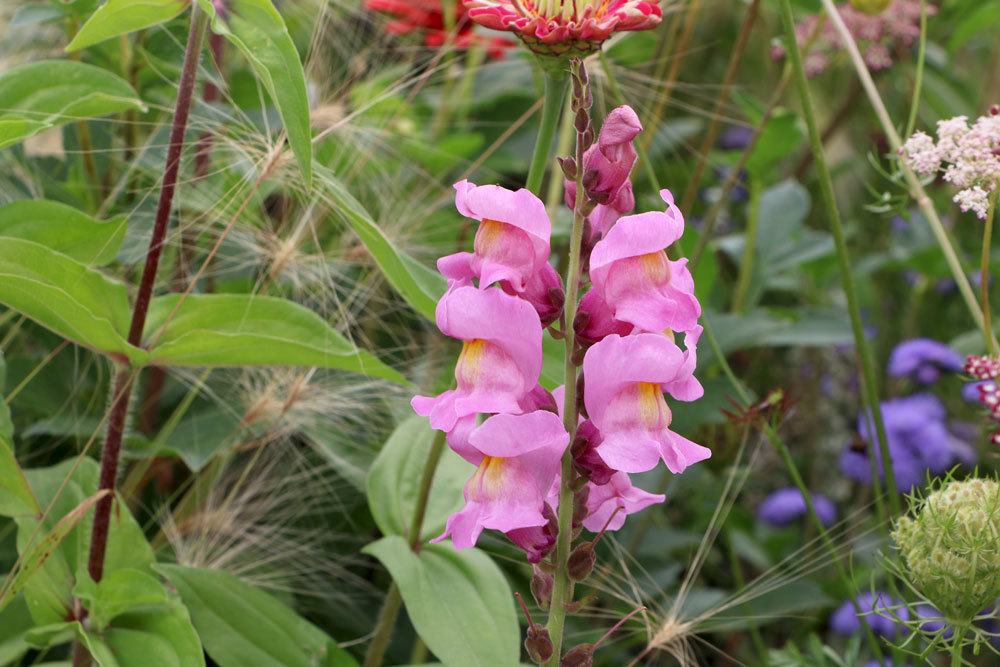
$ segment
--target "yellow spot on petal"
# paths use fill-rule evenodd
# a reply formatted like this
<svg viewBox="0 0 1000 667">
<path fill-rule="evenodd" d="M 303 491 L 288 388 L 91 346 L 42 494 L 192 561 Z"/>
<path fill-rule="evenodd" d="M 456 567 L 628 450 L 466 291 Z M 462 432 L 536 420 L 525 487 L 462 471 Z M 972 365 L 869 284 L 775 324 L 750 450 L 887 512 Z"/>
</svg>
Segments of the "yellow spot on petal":
<svg viewBox="0 0 1000 667">
<path fill-rule="evenodd" d="M 667 406 L 661 389 L 658 384 L 646 382 L 639 382 L 636 386 L 639 422 L 650 428 L 664 427 L 670 424 L 670 412 Z"/>
<path fill-rule="evenodd" d="M 662 251 L 658 251 L 639 256 L 639 261 L 645 275 L 649 280 L 655 284 L 663 284 L 670 280 L 670 270 L 666 254 Z"/>
<path fill-rule="evenodd" d="M 485 456 L 479 465 L 471 480 L 474 497 L 480 501 L 497 499 L 502 491 L 504 475 L 507 459 L 501 457 Z"/>
<path fill-rule="evenodd" d="M 475 251 L 480 254 L 484 254 L 501 243 L 504 235 L 510 225 L 506 223 L 484 218 L 481 223 L 474 242 Z"/>
<path fill-rule="evenodd" d="M 460 386 L 468 386 L 475 385 L 483 372 L 483 361 L 486 351 L 487 341 L 480 339 L 473 339 L 464 342 L 463 347 L 456 364 L 455 376 Z"/>
</svg>

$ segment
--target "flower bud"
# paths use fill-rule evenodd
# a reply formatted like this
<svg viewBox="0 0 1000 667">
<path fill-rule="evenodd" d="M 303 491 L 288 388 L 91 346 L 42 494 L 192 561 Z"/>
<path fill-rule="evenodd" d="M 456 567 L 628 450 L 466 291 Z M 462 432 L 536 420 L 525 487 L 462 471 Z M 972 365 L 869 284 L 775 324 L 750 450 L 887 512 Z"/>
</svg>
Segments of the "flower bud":
<svg viewBox="0 0 1000 667">
<path fill-rule="evenodd" d="M 872 15 L 877 15 L 883 12 L 892 4 L 893 0 L 850 0 L 851 6 L 860 11 Z"/>
<path fill-rule="evenodd" d="M 552 575 L 545 572 L 535 564 L 530 583 L 530 590 L 535 600 L 539 607 L 546 610 L 549 608 L 551 599 L 554 582 Z"/>
<path fill-rule="evenodd" d="M 911 584 L 954 625 L 968 624 L 1000 595 L 1000 511 L 1000 484 L 996 480 L 972 478 L 964 481 L 949 481 L 920 501 L 916 501 L 912 515 L 898 519 L 892 534 Z"/>
<path fill-rule="evenodd" d="M 588 112 L 584 107 L 577 110 L 574 122 L 575 129 L 579 133 L 584 133 L 590 128 L 590 120 Z"/>
<path fill-rule="evenodd" d="M 593 542 L 584 542 L 575 548 L 570 555 L 567 564 L 567 571 L 571 580 L 578 582 L 585 580 L 592 572 L 596 563 L 596 555 Z"/>
<path fill-rule="evenodd" d="M 557 161 L 566 179 L 573 181 L 575 181 L 577 172 L 575 160 L 571 157 L 557 157 Z"/>
<path fill-rule="evenodd" d="M 1000 104 L 992 104 L 989 110 L 989 113 L 994 116 L 1000 115 Z"/>
<path fill-rule="evenodd" d="M 591 667 L 593 663 L 594 645 L 589 643 L 585 643 L 577 646 L 566 653 L 562 658 L 560 662 L 560 667 Z"/>
<path fill-rule="evenodd" d="M 546 628 L 538 623 L 529 626 L 524 643 L 524 646 L 531 660 L 539 665 L 549 660 L 553 652 L 554 648 Z"/>
</svg>

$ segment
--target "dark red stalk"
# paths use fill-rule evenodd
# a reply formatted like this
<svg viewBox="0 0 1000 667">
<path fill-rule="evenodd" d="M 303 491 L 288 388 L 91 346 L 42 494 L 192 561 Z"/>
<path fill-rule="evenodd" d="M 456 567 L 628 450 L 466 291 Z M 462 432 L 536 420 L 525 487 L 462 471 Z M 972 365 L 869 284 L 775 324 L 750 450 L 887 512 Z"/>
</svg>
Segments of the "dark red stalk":
<svg viewBox="0 0 1000 667">
<path fill-rule="evenodd" d="M 163 179 L 153 229 L 137 296 L 134 304 L 128 339 L 131 345 L 140 346 L 143 332 L 168 225 L 177 181 L 184 136 L 189 115 L 205 23 L 203 16 L 193 5 L 190 31 L 185 52 Z M 132 370 L 122 367 L 116 374 L 105 442 L 101 458 L 100 489 L 114 490 L 132 385 Z M 103 573 L 113 495 L 109 494 L 97 503 L 91 538 L 88 569 L 93 581 L 100 581 Z"/>
</svg>

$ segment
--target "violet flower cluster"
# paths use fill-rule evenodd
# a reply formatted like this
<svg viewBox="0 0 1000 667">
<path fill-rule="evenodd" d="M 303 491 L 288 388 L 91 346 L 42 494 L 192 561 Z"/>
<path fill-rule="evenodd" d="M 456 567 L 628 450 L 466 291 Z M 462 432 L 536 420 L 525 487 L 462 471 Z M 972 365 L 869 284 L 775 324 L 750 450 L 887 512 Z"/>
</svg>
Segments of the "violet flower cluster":
<svg viewBox="0 0 1000 667">
<path fill-rule="evenodd" d="M 985 220 L 988 216 L 991 200 L 1000 185 L 1000 105 L 992 105 L 989 115 L 981 116 L 970 126 L 966 115 L 937 122 L 937 140 L 925 133 L 918 131 L 907 139 L 900 151 L 902 157 L 915 172 L 927 177 L 942 173 L 945 181 L 959 189 L 952 200 L 965 212 L 973 211 L 979 219 Z"/>
<path fill-rule="evenodd" d="M 868 67 L 874 71 L 886 69 L 892 65 L 894 52 L 909 49 L 920 36 L 920 0 L 896 0 L 881 13 L 873 14 L 857 8 L 846 2 L 838 5 L 838 12 L 857 44 Z M 804 55 L 804 65 L 809 76 L 815 76 L 823 72 L 829 65 L 833 57 L 845 48 L 836 27 L 827 20 L 811 47 Z M 796 37 L 800 47 L 805 47 L 820 19 L 820 15 L 811 15 L 796 25 Z M 775 45 L 772 54 L 775 58 L 782 58 L 786 52 L 782 46 Z M 936 8 L 929 4 L 925 7 L 928 15 L 936 14 Z"/>
<path fill-rule="evenodd" d="M 450 537 L 457 549 L 473 546 L 485 528 L 502 532 L 536 564 L 555 547 L 562 458 L 571 438 L 561 418 L 563 388 L 549 392 L 540 386 L 543 329 L 560 318 L 565 294 L 559 277 L 549 263 L 551 224 L 542 201 L 525 189 L 513 191 L 494 185 L 477 186 L 465 181 L 455 184 L 458 212 L 479 222 L 473 250 L 442 257 L 437 266 L 450 285 L 436 308 L 437 325 L 443 333 L 464 343 L 455 368 L 455 387 L 435 397 L 417 396 L 411 402 L 416 413 L 429 417 L 432 428 L 446 432 L 448 446 L 477 468 L 464 487 L 465 507 L 450 517 L 440 540 Z M 627 516 L 665 498 L 633 487 L 628 474 L 650 470 L 662 460 L 674 474 L 709 456 L 710 451 L 670 430 L 671 414 L 663 393 L 685 402 L 699 398 L 704 391 L 694 375 L 700 311 L 685 260 L 669 261 L 665 251 L 683 232 L 683 219 L 667 190 L 661 192 L 667 210 L 620 217 L 634 205 L 629 178 L 636 153 L 630 142 L 641 128 L 633 110 L 623 107 L 611 113 L 585 160 L 585 196 L 606 209 L 590 213 L 599 224 L 590 253 L 589 289 L 582 300 L 574 327 L 581 339 L 574 362 L 583 367 L 583 393 L 572 452 L 575 475 L 574 525 L 593 531 L 620 529 Z M 675 334 L 684 336 L 684 349 L 675 341 Z"/>
</svg>

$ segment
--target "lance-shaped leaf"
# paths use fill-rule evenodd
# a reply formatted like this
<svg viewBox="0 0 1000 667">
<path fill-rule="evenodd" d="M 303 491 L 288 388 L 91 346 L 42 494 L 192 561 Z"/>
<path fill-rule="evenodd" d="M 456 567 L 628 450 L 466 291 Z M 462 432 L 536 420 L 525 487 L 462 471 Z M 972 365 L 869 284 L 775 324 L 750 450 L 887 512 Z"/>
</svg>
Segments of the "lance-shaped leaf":
<svg viewBox="0 0 1000 667">
<path fill-rule="evenodd" d="M 154 567 L 173 584 L 190 612 L 194 624 L 210 657 L 222 667 L 269 667 L 273 665 L 288 667 L 311 667 L 318 664 L 333 667 L 356 667 L 357 663 L 350 655 L 341 649 L 323 632 L 270 595 L 223 571 L 163 564 Z"/>
<path fill-rule="evenodd" d="M 156 25 L 172 19 L 186 9 L 190 3 L 186 0 L 109 0 L 96 10 L 84 24 L 66 48 L 66 52 L 72 52 L 103 41 L 113 37 Z"/>
<path fill-rule="evenodd" d="M 132 357 L 142 352 L 128 345 L 126 335 L 129 319 L 129 309 L 125 286 L 71 258 L 33 241 L 13 238 L 0 238 L 0 303 L 20 312 L 34 321 L 73 342 L 106 354 Z"/>
<path fill-rule="evenodd" d="M 18 238 L 38 243 L 88 265 L 102 265 L 111 263 L 123 242 L 128 220 L 123 216 L 105 221 L 94 218 L 66 204 L 48 200 L 19 200 L 0 208 L 0 236 Z"/>
<path fill-rule="evenodd" d="M 36 515 L 41 511 L 24 474 L 17 462 L 9 438 L 4 434 L 0 434 L 0 515 L 6 516 Z"/>
<path fill-rule="evenodd" d="M 520 647 L 519 636 L 520 632 L 510 587 L 499 567 L 483 552 L 474 548 L 457 551 L 450 543 L 426 545 L 417 553 L 411 551 L 404 537 L 388 536 L 368 545 L 362 550 L 377 558 L 388 570 L 398 587 L 414 627 L 434 655 L 447 665 L 461 665 L 467 667 L 511 667 L 519 664 Z"/>
<path fill-rule="evenodd" d="M 212 367 L 281 365 L 319 367 L 352 371 L 405 384 L 405 378 L 370 352 L 357 348 L 315 313 L 299 304 L 281 298 L 242 294 L 212 294 L 188 295 L 170 294 L 153 299 L 146 326 L 146 338 L 150 363 L 155 365 Z"/>
<path fill-rule="evenodd" d="M 157 608 L 132 612 L 117 617 L 111 626 L 101 632 L 83 629 L 79 622 L 75 626 L 76 634 L 85 645 L 99 667 L 203 667 L 205 663 L 204 654 L 199 638 L 192 625 L 188 612 L 180 602 L 173 600 L 167 605 Z"/>
<path fill-rule="evenodd" d="M 7 117 L 5 118 L 0 118 L 0 149 L 17 143 L 52 126 L 49 122 L 16 117 Z"/>
<path fill-rule="evenodd" d="M 218 12 L 213 0 L 198 0 L 200 8 L 212 17 L 212 31 L 223 36 L 238 48 L 248 60 L 277 107 L 284 125 L 288 139 L 306 183 L 311 183 L 312 171 L 312 141 L 309 106 L 304 72 L 298 53 L 281 16 L 269 0 L 224 0 Z"/>
<path fill-rule="evenodd" d="M 145 111 L 146 107 L 134 90 L 124 79 L 99 67 L 71 60 L 43 60 L 17 66 L 0 75 L 0 106 L 9 127 L 0 129 L 0 140 L 6 135 L 6 143 L 13 143 L 18 128 L 9 124 L 26 122 L 43 123 L 47 126 L 63 124 L 85 118 L 102 116 L 132 109 Z M 44 128 L 37 126 L 20 129 L 23 138 Z"/>
<path fill-rule="evenodd" d="M 405 253 L 397 249 L 364 208 L 333 175 L 321 179 L 329 199 L 339 213 L 343 214 L 390 284 L 414 310 L 434 322 L 436 302 L 445 291 L 445 279 L 435 271 L 421 264 Z"/>
</svg>

